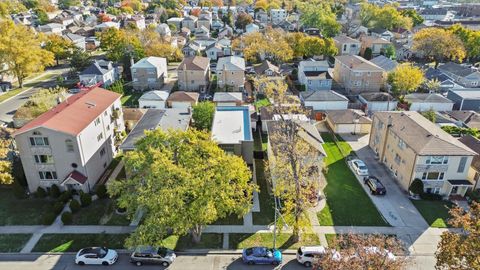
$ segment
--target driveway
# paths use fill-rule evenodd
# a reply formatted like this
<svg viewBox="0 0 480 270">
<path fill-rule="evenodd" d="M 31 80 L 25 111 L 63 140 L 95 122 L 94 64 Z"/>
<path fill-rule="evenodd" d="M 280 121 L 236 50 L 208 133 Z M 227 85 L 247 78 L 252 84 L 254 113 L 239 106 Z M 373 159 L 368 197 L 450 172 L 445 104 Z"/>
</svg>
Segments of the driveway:
<svg viewBox="0 0 480 270">
<path fill-rule="evenodd" d="M 400 188 L 391 174 L 376 158 L 376 156 L 372 149 L 368 146 L 369 135 L 358 136 L 346 134 L 346 135 L 342 134 L 342 138 L 348 142 L 359 158 L 365 162 L 369 170 L 370 174 L 379 178 L 386 188 L 387 192 L 386 196 L 376 196 L 371 194 L 367 187 L 363 183 L 363 177 L 356 176 L 363 187 L 372 200 L 383 217 L 394 227 L 409 227 L 417 229 L 419 232 L 423 231 L 429 227 L 428 225 L 416 208 L 408 198 L 407 193 Z"/>
</svg>

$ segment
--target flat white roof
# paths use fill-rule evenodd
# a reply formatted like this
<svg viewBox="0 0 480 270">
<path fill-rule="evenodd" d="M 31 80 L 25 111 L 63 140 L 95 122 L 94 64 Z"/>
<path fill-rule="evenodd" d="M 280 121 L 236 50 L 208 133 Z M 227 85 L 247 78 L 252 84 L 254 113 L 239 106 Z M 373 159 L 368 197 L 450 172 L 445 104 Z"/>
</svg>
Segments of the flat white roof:
<svg viewBox="0 0 480 270">
<path fill-rule="evenodd" d="M 218 108 L 215 112 L 212 128 L 212 139 L 216 141 L 220 144 L 239 144 L 243 141 L 251 141 L 252 137 L 250 123 L 250 119 L 248 107 L 238 106 L 240 107 L 228 107 Z"/>
</svg>

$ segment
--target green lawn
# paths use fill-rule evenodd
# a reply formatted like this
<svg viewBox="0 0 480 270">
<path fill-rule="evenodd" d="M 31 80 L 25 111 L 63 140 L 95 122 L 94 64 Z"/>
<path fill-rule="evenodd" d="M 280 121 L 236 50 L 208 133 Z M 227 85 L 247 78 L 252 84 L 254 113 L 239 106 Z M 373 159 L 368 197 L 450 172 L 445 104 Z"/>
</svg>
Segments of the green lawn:
<svg viewBox="0 0 480 270">
<path fill-rule="evenodd" d="M 130 107 L 137 107 L 138 105 L 138 100 L 142 95 L 144 93 L 140 92 L 126 92 L 121 98 L 121 102 L 123 106 Z"/>
<path fill-rule="evenodd" d="M 448 211 L 453 205 L 452 203 L 443 201 L 438 201 L 416 200 L 412 200 L 412 202 L 427 222 L 431 227 L 444 228 L 451 227 L 447 224 L 447 220 L 451 217 Z"/>
<path fill-rule="evenodd" d="M 270 100 L 267 98 L 261 98 L 263 99 L 259 99 L 254 102 L 254 105 L 257 110 L 257 111 L 262 107 L 263 107 L 271 105 Z"/>
<path fill-rule="evenodd" d="M 73 215 L 73 225 L 121 225 L 125 226 L 130 224 L 130 222 L 125 215 L 119 215 L 115 213 L 115 204 L 114 200 L 110 199 L 98 199 L 100 200 L 93 201 L 92 204 L 87 207 L 81 209 Z"/>
<path fill-rule="evenodd" d="M 164 246 L 168 248 L 176 250 L 195 249 L 221 249 L 223 244 L 223 234 L 207 233 L 202 234 L 200 243 L 193 243 L 191 237 L 188 235 L 181 237 L 174 235 L 167 237 L 164 241 Z"/>
<path fill-rule="evenodd" d="M 325 133 L 321 133 L 325 143 L 323 146 L 328 155 L 324 160 L 327 169 L 326 176 L 328 184 L 324 191 L 327 198 L 327 204 L 325 208 L 317 214 L 320 224 L 326 226 L 388 226 L 389 224 L 385 222 L 366 193 L 362 188 L 350 169 L 349 169 L 339 148 L 334 142 L 332 135 Z M 346 142 L 340 141 L 339 143 L 345 155 L 351 151 L 350 146 Z"/>
<path fill-rule="evenodd" d="M 31 198 L 20 200 L 15 198 L 11 189 L 7 188 L 0 188 L 0 226 L 7 225 L 37 225 L 42 224 L 43 218 L 44 215 L 52 211 L 53 201 L 46 199 L 41 199 Z"/>
<path fill-rule="evenodd" d="M 127 234 L 44 234 L 35 246 L 32 251 L 35 252 L 75 252 L 82 248 L 92 246 L 105 246 L 109 248 L 116 249 L 123 249 L 125 240 L 129 235 Z"/>
<path fill-rule="evenodd" d="M 253 220 L 253 225 L 266 225 L 270 224 L 274 222 L 274 202 L 273 197 L 268 191 L 268 186 L 269 184 L 265 178 L 264 172 L 265 172 L 264 164 L 264 160 L 255 160 L 256 176 L 257 185 L 259 186 L 259 194 L 260 212 L 252 212 Z"/>
<path fill-rule="evenodd" d="M 257 151 L 265 151 L 267 150 L 268 140 L 268 135 L 266 134 L 264 134 L 258 130 L 258 131 L 254 133 L 254 150 Z"/>
<path fill-rule="evenodd" d="M 273 233 L 257 233 L 253 234 L 229 234 L 229 249 L 239 249 L 256 246 L 262 246 L 273 247 Z M 292 234 L 286 233 L 278 233 L 276 240 L 276 247 L 280 249 L 296 249 L 301 246 L 306 245 L 320 245 L 320 242 L 317 235 L 313 234 L 306 234 L 302 235 L 301 240 L 295 243 L 292 238 Z"/>
<path fill-rule="evenodd" d="M 33 235 L 29 234 L 1 234 L 0 237 L 0 252 L 20 252 L 23 247 L 28 241 L 31 237 Z"/>
</svg>

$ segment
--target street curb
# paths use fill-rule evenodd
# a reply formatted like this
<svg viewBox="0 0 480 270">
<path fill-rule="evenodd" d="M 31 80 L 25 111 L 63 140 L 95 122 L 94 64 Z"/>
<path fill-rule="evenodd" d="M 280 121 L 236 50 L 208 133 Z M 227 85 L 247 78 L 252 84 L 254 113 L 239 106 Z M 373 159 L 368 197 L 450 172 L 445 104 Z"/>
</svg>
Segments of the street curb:
<svg viewBox="0 0 480 270">
<path fill-rule="evenodd" d="M 197 249 L 192 249 L 190 250 L 176 251 L 175 253 L 179 255 L 241 255 L 243 250 L 219 250 Z M 38 252 L 22 253 L 18 252 L 6 253 L 2 252 L 4 253 L 0 253 L 0 256 L 5 255 L 63 255 L 74 255 L 78 252 Z M 282 254 L 287 255 L 296 255 L 296 250 L 289 249 L 291 250 L 286 250 L 282 251 Z M 123 249 L 117 249 L 116 251 L 120 254 L 129 254 L 133 251 Z"/>
</svg>

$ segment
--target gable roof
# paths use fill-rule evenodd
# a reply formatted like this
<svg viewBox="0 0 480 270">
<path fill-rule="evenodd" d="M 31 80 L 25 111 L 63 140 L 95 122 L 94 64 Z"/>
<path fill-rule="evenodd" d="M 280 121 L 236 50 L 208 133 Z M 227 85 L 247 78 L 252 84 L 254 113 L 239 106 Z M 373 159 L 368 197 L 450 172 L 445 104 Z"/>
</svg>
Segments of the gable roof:
<svg viewBox="0 0 480 270">
<path fill-rule="evenodd" d="M 447 155 L 451 156 L 458 155 L 466 155 L 471 156 L 476 154 L 473 150 L 469 148 L 436 125 L 417 112 L 412 111 L 398 112 L 400 111 L 392 112 L 378 112 L 374 113 L 374 116 L 381 120 L 385 124 L 391 122 L 390 129 L 399 137 L 415 152 L 419 155 Z"/>
<path fill-rule="evenodd" d="M 364 115 L 364 113 L 360 111 L 351 109 L 348 109 L 344 110 L 330 110 L 326 111 L 327 117 L 327 118 L 331 120 L 333 124 L 353 124 L 358 119 L 357 123 L 362 124 L 368 124 L 372 122 L 372 120 Z"/>
<path fill-rule="evenodd" d="M 444 71 L 449 72 L 456 75 L 461 77 L 465 77 L 470 75 L 474 73 L 478 73 L 478 71 L 473 69 L 469 67 L 463 66 L 459 64 L 451 62 L 449 62 L 437 67 L 441 70 Z"/>
<path fill-rule="evenodd" d="M 446 98 L 439 94 L 435 93 L 413 93 L 405 96 L 405 100 L 412 103 L 454 103 L 450 99 Z"/>
<path fill-rule="evenodd" d="M 330 90 L 328 91 L 304 91 L 300 92 L 300 96 L 306 101 L 347 101 L 348 103 L 348 98 L 334 91 Z"/>
<path fill-rule="evenodd" d="M 159 57 L 155 57 L 151 56 L 152 57 L 147 57 L 140 60 L 131 66 L 131 68 L 150 68 L 154 67 L 157 68 L 163 65 L 165 65 L 166 67 L 167 61 L 166 63 L 166 58 Z"/>
<path fill-rule="evenodd" d="M 475 128 L 480 129 L 480 114 L 474 111 L 451 111 L 447 112 L 444 112 L 447 114 L 458 121 L 460 121 L 470 128 Z"/>
<path fill-rule="evenodd" d="M 336 62 L 337 60 L 353 69 L 361 70 L 382 71 L 384 70 L 375 64 L 359 56 L 353 55 L 342 55 L 340 56 L 336 56 L 335 58 Z"/>
<path fill-rule="evenodd" d="M 65 101 L 31 121 L 15 132 L 15 135 L 21 134 L 30 130 L 41 127 L 69 134 L 76 136 L 97 118 L 102 113 L 106 110 L 111 107 L 114 102 L 122 96 L 120 94 L 100 88 L 96 88 L 89 90 L 84 90 L 70 97 Z"/>
<path fill-rule="evenodd" d="M 371 102 L 383 102 L 388 101 L 392 102 L 396 101 L 396 98 L 395 98 L 391 95 L 385 92 L 371 92 L 367 93 L 362 93 L 358 96 L 360 96 L 365 100 Z"/>
<path fill-rule="evenodd" d="M 257 75 L 260 75 L 264 73 L 265 71 L 270 69 L 271 70 L 276 73 L 279 73 L 279 67 L 278 67 L 274 65 L 269 61 L 268 60 L 264 60 L 261 64 L 254 66 L 254 70 Z"/>
<path fill-rule="evenodd" d="M 194 92 L 176 91 L 177 92 L 173 92 L 168 98 L 167 101 L 185 102 L 194 102 L 198 101 L 199 97 L 199 93 Z"/>
<path fill-rule="evenodd" d="M 341 44 L 348 43 L 360 43 L 360 41 L 352 38 L 345 35 L 341 35 L 333 38 L 334 41 Z"/>
<path fill-rule="evenodd" d="M 109 72 L 110 70 L 103 67 L 102 63 L 96 60 L 94 63 L 93 63 L 80 73 L 80 75 L 93 75 L 91 74 L 98 75 L 103 75 Z M 105 64 L 108 64 L 108 62 L 105 62 Z"/>
<path fill-rule="evenodd" d="M 140 100 L 149 100 L 162 101 L 166 101 L 169 95 L 169 93 L 165 91 L 153 90 L 155 91 L 149 91 L 144 93 L 139 99 Z"/>
<path fill-rule="evenodd" d="M 370 60 L 370 62 L 380 67 L 386 71 L 388 72 L 393 70 L 397 67 L 398 63 L 398 62 L 389 58 L 384 56 L 385 55 L 380 55 Z"/>
<path fill-rule="evenodd" d="M 197 70 L 204 71 L 208 69 L 210 64 L 210 59 L 206 57 L 196 56 L 192 57 L 187 57 L 183 59 L 178 68 L 180 70 Z"/>
<path fill-rule="evenodd" d="M 465 145 L 477 153 L 474 157 L 472 161 L 471 166 L 477 170 L 477 171 L 480 170 L 480 141 L 474 137 L 470 135 L 466 135 L 459 138 L 458 140 Z"/>
<path fill-rule="evenodd" d="M 217 66 L 217 71 L 227 70 L 230 71 L 245 71 L 245 61 L 243 58 L 236 56 L 229 56 L 227 57 L 222 57 L 218 59 Z"/>
</svg>

